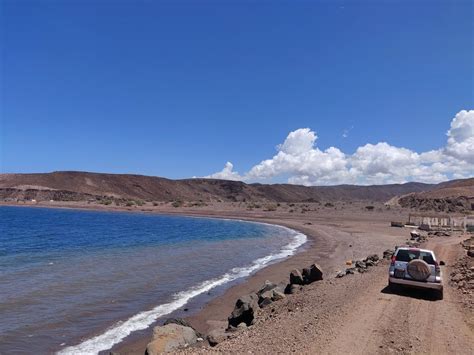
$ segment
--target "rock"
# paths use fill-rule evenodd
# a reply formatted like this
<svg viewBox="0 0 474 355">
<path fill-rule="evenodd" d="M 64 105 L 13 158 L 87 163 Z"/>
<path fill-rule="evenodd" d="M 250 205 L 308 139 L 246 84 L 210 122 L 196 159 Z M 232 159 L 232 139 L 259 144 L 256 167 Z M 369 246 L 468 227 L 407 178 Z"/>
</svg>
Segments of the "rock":
<svg viewBox="0 0 474 355">
<path fill-rule="evenodd" d="M 259 298 L 256 294 L 249 294 L 238 299 L 236 303 L 233 311 L 228 318 L 228 322 L 229 326 L 237 327 L 240 323 L 244 322 L 248 326 L 252 324 L 256 315 L 259 306 L 258 302 Z"/>
<path fill-rule="evenodd" d="M 336 274 L 336 278 L 341 278 L 345 276 L 346 275 L 346 271 L 340 271 Z"/>
<path fill-rule="evenodd" d="M 183 319 L 179 318 L 167 318 L 163 324 L 164 325 L 173 324 L 177 324 L 182 326 L 192 328 L 195 332 L 198 338 L 199 337 L 203 338 L 203 334 L 199 333 L 190 323 Z"/>
<path fill-rule="evenodd" d="M 366 259 L 366 260 L 370 260 L 374 262 L 376 262 L 380 260 L 379 256 L 376 254 L 371 254 L 373 255 L 369 255 Z"/>
<path fill-rule="evenodd" d="M 454 282 L 458 282 L 462 280 L 463 280 L 463 275 L 459 273 L 460 274 L 455 274 L 455 275 L 451 277 L 451 280 Z"/>
<path fill-rule="evenodd" d="M 277 287 L 277 285 L 267 280 L 266 280 L 264 284 L 259 290 L 257 293 L 258 296 Z"/>
<path fill-rule="evenodd" d="M 278 289 L 274 289 L 273 292 L 272 300 L 274 301 L 278 301 L 282 299 L 286 298 L 285 293 Z"/>
<path fill-rule="evenodd" d="M 284 292 L 286 294 L 294 294 L 296 293 L 302 289 L 302 286 L 300 285 L 292 284 L 288 284 L 285 289 Z"/>
<path fill-rule="evenodd" d="M 471 246 L 468 251 L 467 254 L 469 257 L 474 257 L 474 247 L 472 246 Z"/>
<path fill-rule="evenodd" d="M 351 268 L 347 268 L 345 272 L 346 272 L 346 275 L 353 274 L 355 274 L 356 269 L 353 267 Z"/>
<path fill-rule="evenodd" d="M 300 271 L 296 269 L 295 269 L 291 271 L 290 276 L 290 284 L 301 285 L 303 285 L 304 284 L 304 280 L 302 275 Z"/>
<path fill-rule="evenodd" d="M 182 347 L 188 346 L 196 343 L 198 338 L 195 332 L 192 328 L 183 326 L 178 324 L 167 324 L 167 325 L 155 327 L 153 331 L 153 337 L 151 342 L 147 346 L 145 354 L 148 355 L 156 355 L 172 351 Z"/>
<path fill-rule="evenodd" d="M 237 329 L 241 330 L 246 329 L 247 329 L 247 325 L 243 322 L 241 323 L 237 326 Z"/>
<path fill-rule="evenodd" d="M 261 294 L 258 301 L 258 305 L 262 308 L 272 303 L 273 302 L 272 297 L 273 293 L 271 289 L 270 291 L 267 291 Z"/>
<path fill-rule="evenodd" d="M 393 250 L 388 249 L 384 251 L 383 254 L 383 258 L 385 259 L 389 259 L 393 256 L 394 252 Z"/>
<path fill-rule="evenodd" d="M 312 264 L 309 269 L 307 268 L 303 269 L 303 277 L 306 284 L 309 284 L 316 281 L 323 280 L 323 272 L 321 267 L 317 264 Z"/>
<path fill-rule="evenodd" d="M 282 299 L 286 297 L 285 296 L 284 293 L 277 288 L 273 289 L 265 292 L 260 295 L 258 302 L 258 303 L 261 309 L 262 308 L 274 302 Z"/>
<path fill-rule="evenodd" d="M 355 266 L 356 268 L 361 269 L 366 269 L 367 267 L 366 263 L 362 261 L 356 261 Z"/>
<path fill-rule="evenodd" d="M 367 260 L 365 263 L 367 267 L 371 267 L 376 265 L 376 264 L 375 262 L 371 260 Z"/>
<path fill-rule="evenodd" d="M 207 340 L 209 344 L 209 345 L 213 347 L 222 342 L 230 338 L 232 334 L 227 333 L 224 331 L 220 329 L 216 329 L 212 331 L 207 335 Z"/>
</svg>

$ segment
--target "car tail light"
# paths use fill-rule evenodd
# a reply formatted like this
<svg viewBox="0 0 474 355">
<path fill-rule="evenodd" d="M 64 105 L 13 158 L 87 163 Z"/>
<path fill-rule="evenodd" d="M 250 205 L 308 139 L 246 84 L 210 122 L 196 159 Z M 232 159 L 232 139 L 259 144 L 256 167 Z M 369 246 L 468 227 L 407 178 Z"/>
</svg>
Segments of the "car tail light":
<svg viewBox="0 0 474 355">
<path fill-rule="evenodd" d="M 440 272 L 440 267 L 437 261 L 435 261 L 435 270 L 438 275 Z"/>
<path fill-rule="evenodd" d="M 394 266 L 395 265 L 396 257 L 394 254 L 391 258 L 391 265 Z"/>
</svg>

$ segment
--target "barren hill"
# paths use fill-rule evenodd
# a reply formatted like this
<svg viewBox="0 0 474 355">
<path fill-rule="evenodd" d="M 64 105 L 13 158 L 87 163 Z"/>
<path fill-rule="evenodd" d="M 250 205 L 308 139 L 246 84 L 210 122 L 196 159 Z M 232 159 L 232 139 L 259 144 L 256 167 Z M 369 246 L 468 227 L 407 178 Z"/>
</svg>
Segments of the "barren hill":
<svg viewBox="0 0 474 355">
<path fill-rule="evenodd" d="M 396 196 L 431 190 L 435 185 L 416 183 L 365 186 L 345 185 L 334 186 L 310 187 L 286 184 L 247 184 L 242 182 L 211 179 L 194 179 L 174 180 L 158 177 L 124 174 L 111 174 L 67 171 L 63 172 L 28 174 L 0 174 L 0 199 L 26 199 L 66 201 L 78 201 L 106 197 L 114 199 L 138 199 L 148 201 L 173 201 L 177 200 L 190 201 L 263 201 L 286 202 L 316 202 L 320 201 L 357 200 L 386 201 Z"/>
<path fill-rule="evenodd" d="M 437 185 L 428 191 L 413 193 L 401 197 L 398 202 L 401 206 L 413 208 L 427 211 L 431 210 L 443 212 L 465 212 L 474 210 L 474 178 L 467 178 L 469 179 L 456 180 L 445 182 Z"/>
</svg>

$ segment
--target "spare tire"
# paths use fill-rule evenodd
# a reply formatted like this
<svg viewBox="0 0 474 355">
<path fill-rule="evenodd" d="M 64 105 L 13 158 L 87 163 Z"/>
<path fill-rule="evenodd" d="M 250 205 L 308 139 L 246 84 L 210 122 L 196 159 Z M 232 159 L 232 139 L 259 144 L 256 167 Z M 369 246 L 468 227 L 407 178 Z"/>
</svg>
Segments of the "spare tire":
<svg viewBox="0 0 474 355">
<path fill-rule="evenodd" d="M 411 261 L 410 261 L 407 266 L 407 271 L 410 276 L 415 280 L 420 281 L 425 281 L 431 274 L 431 270 L 429 266 L 424 260 L 419 259 L 415 259 Z"/>
</svg>

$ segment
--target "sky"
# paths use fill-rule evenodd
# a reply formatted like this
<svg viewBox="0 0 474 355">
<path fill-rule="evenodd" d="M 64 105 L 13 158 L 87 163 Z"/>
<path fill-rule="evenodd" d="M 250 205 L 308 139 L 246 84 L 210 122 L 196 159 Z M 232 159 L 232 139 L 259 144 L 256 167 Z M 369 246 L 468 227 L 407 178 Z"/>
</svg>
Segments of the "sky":
<svg viewBox="0 0 474 355">
<path fill-rule="evenodd" d="M 5 173 L 46 172 L 64 170 L 144 174 L 171 178 L 212 177 L 264 183 L 286 182 L 310 185 L 402 183 L 408 181 L 436 182 L 449 179 L 474 176 L 474 6 L 472 1 L 242 1 L 22 0 L 1 0 L 1 73 L 0 172 Z"/>
</svg>

